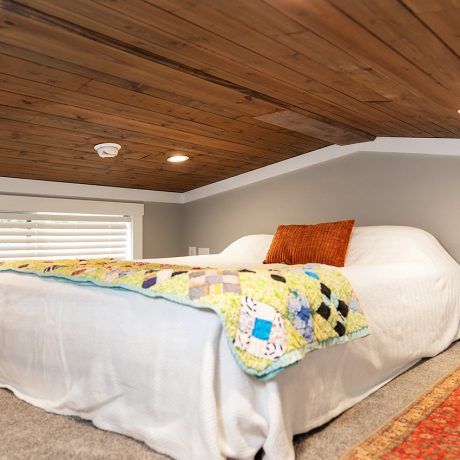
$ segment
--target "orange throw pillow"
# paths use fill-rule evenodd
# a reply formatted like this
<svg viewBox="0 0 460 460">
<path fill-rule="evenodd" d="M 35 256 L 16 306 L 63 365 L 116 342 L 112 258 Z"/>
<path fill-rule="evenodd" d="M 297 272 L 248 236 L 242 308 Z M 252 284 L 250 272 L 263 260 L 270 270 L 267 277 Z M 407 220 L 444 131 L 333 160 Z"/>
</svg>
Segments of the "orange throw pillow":
<svg viewBox="0 0 460 460">
<path fill-rule="evenodd" d="M 319 263 L 340 267 L 344 266 L 345 258 L 353 226 L 355 221 L 353 220 L 342 221 L 326 223 L 322 223 L 314 225 L 280 225 L 277 230 L 263 264 L 277 263 L 294 264 Z"/>
</svg>

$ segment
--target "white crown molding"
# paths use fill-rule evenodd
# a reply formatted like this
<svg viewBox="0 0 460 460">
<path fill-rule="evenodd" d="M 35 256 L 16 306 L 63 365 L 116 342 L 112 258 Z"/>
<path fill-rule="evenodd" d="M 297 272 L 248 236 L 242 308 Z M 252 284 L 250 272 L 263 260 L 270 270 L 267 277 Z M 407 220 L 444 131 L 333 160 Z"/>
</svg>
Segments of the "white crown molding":
<svg viewBox="0 0 460 460">
<path fill-rule="evenodd" d="M 144 205 L 139 203 L 112 201 L 101 201 L 60 198 L 26 196 L 20 195 L 2 195 L 0 201 L 0 212 L 38 212 L 61 213 L 74 213 L 110 215 L 121 215 L 140 216 L 144 215 Z"/>
<path fill-rule="evenodd" d="M 442 138 L 411 138 L 379 137 L 372 141 L 343 146 L 333 145 L 323 148 L 252 171 L 183 193 L 183 203 L 187 203 L 258 182 L 334 159 L 361 152 L 380 152 L 414 154 L 460 155 L 460 139 Z"/>
<path fill-rule="evenodd" d="M 4 177 L 0 177 L 0 194 L 10 194 L 32 196 L 49 196 L 82 199 L 98 199 L 116 201 L 178 203 L 182 203 L 182 194 L 180 193 L 147 190 L 126 188 L 103 186 L 80 184 L 14 178 Z"/>
<path fill-rule="evenodd" d="M 378 137 L 373 141 L 343 146 L 333 145 L 307 153 L 221 181 L 183 193 L 167 192 L 124 188 L 56 182 L 0 177 L 0 194 L 9 194 L 33 196 L 48 196 L 83 199 L 97 199 L 117 201 L 176 203 L 186 203 L 235 189 L 334 159 L 362 152 L 380 152 L 414 154 L 423 154 L 455 156 L 460 155 L 460 139 L 442 138 L 416 138 Z"/>
</svg>

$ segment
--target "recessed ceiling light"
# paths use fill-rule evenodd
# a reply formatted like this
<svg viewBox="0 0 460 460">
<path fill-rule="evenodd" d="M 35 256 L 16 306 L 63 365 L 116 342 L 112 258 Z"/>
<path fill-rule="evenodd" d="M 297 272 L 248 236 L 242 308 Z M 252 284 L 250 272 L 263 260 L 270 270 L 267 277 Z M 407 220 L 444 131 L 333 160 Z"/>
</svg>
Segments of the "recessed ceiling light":
<svg viewBox="0 0 460 460">
<path fill-rule="evenodd" d="M 170 162 L 177 163 L 186 161 L 190 158 L 188 156 L 184 155 L 174 155 L 172 156 L 167 158 L 167 161 Z"/>
<path fill-rule="evenodd" d="M 457 112 L 458 113 L 460 114 L 460 109 L 458 109 Z"/>
</svg>

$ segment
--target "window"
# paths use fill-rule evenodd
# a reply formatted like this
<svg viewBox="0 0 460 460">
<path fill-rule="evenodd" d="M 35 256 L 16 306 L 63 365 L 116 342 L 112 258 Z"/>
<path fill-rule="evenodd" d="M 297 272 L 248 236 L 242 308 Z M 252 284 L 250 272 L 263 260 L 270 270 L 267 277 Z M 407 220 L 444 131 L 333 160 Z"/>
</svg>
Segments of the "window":
<svg viewBox="0 0 460 460">
<path fill-rule="evenodd" d="M 140 203 L 131 203 L 54 198 L 0 195 L 0 259 L 52 259 L 75 258 L 99 258 L 110 257 L 126 259 L 142 259 L 142 225 L 144 210 L 144 205 Z"/>
<path fill-rule="evenodd" d="M 50 214 L 35 213 L 27 214 L 0 213 L 0 259 L 51 259 L 78 258 L 96 258 L 111 257 L 127 259 L 133 259 L 131 218 L 124 216 L 110 216 L 63 214 L 58 213 Z"/>
</svg>

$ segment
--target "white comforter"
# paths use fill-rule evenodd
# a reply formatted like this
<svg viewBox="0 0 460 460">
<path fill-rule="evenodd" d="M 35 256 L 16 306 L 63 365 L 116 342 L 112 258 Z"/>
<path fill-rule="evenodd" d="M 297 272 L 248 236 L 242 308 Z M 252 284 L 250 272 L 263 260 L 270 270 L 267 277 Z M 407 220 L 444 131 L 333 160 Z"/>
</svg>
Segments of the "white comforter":
<svg viewBox="0 0 460 460">
<path fill-rule="evenodd" d="M 16 273 L 0 273 L 0 386 L 11 389 L 18 397 L 52 412 L 79 416 L 93 421 L 96 426 L 140 439 L 156 450 L 182 460 L 234 458 L 251 460 L 262 447 L 267 460 L 294 459 L 292 436 L 309 430 L 329 420 L 362 399 L 421 358 L 436 355 L 460 336 L 460 286 L 459 267 L 430 235 L 420 230 L 398 227 L 355 228 L 344 271 L 358 293 L 369 322 L 371 336 L 308 354 L 300 364 L 284 371 L 269 382 L 257 381 L 240 370 L 230 352 L 218 317 L 213 313 L 126 291 L 78 285 Z M 168 260 L 196 265 L 224 265 L 259 266 L 271 237 L 259 236 L 240 240 L 218 256 Z"/>
</svg>

